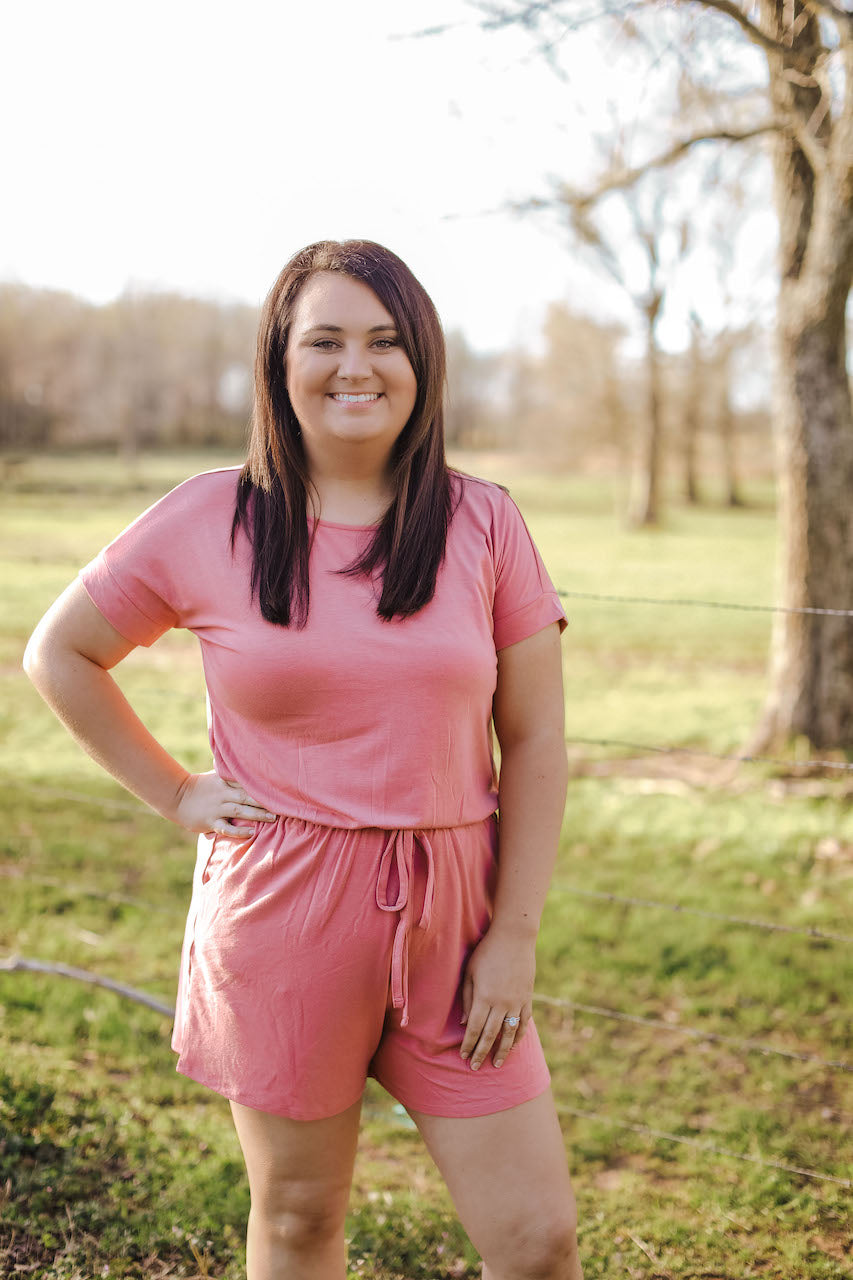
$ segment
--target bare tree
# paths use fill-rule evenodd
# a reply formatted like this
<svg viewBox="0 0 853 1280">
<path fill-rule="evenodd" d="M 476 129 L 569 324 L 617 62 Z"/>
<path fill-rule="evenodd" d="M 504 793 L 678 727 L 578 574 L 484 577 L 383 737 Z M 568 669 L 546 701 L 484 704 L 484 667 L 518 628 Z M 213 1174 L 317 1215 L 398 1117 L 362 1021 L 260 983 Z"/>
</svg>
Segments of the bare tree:
<svg viewBox="0 0 853 1280">
<path fill-rule="evenodd" d="M 563 210 L 576 242 L 591 252 L 599 265 L 627 295 L 643 319 L 645 337 L 646 400 L 637 452 L 635 477 L 628 515 L 628 522 L 636 527 L 658 524 L 661 509 L 662 417 L 663 387 L 661 369 L 662 362 L 658 330 L 669 281 L 684 247 L 681 239 L 673 260 L 664 250 L 669 228 L 664 213 L 667 190 L 652 177 L 641 194 L 636 183 L 624 188 L 602 185 L 594 191 L 583 193 L 561 183 L 554 200 L 544 201 L 539 199 L 528 202 L 528 208 L 556 205 Z M 620 199 L 627 224 L 615 230 L 601 214 L 606 197 Z M 621 171 L 621 146 L 612 150 L 608 167 L 612 173 Z M 638 273 L 637 258 L 642 264 Z"/>
<path fill-rule="evenodd" d="M 732 392 L 733 378 L 732 367 L 735 353 L 745 339 L 744 333 L 736 330 L 727 330 L 717 336 L 709 360 L 716 396 L 716 402 L 713 407 L 720 450 L 725 489 L 725 503 L 732 508 L 744 507 L 746 503 L 740 483 Z"/>
<path fill-rule="evenodd" d="M 697 474 L 697 445 L 700 428 L 705 386 L 703 348 L 703 330 L 700 317 L 695 311 L 690 313 L 690 345 L 687 358 L 686 383 L 682 421 L 683 496 L 688 505 L 699 505 L 700 495 Z"/>
<path fill-rule="evenodd" d="M 239 304 L 223 304 L 170 293 L 130 291 L 100 307 L 68 294 L 7 284 L 0 286 L 0 447 L 33 448 L 44 444 L 115 443 L 131 462 L 141 447 L 171 444 L 240 444 L 250 412 L 251 369 L 257 319 L 256 308 Z"/>
<path fill-rule="evenodd" d="M 562 303 L 551 303 L 547 309 L 543 331 L 545 351 L 538 368 L 533 371 L 540 388 L 541 403 L 529 426 L 525 423 L 526 434 L 535 438 L 537 451 L 550 459 L 568 461 L 575 466 L 588 465 L 595 469 L 606 459 L 616 458 L 621 471 L 627 475 L 630 467 L 630 449 L 633 425 L 631 407 L 634 397 L 623 397 L 622 392 L 629 382 L 629 372 L 618 362 L 618 349 L 625 336 L 624 328 L 615 324 L 605 324 Z"/>
<path fill-rule="evenodd" d="M 558 63 L 558 42 L 595 12 L 639 24 L 681 17 L 692 26 L 693 42 L 676 46 L 682 67 L 694 61 L 698 78 L 709 65 L 721 77 L 727 36 L 735 35 L 763 53 L 767 80 L 752 87 L 765 97 L 764 117 L 743 122 L 743 94 L 719 98 L 718 107 L 730 118 L 704 125 L 598 183 L 597 192 L 632 188 L 648 171 L 663 169 L 710 141 L 733 142 L 765 134 L 772 137 L 773 194 L 779 229 L 777 339 L 774 421 L 778 450 L 781 605 L 773 630 L 768 698 L 751 744 L 753 750 L 801 734 L 819 748 L 847 747 L 853 742 L 853 632 L 849 618 L 804 611 L 823 608 L 852 609 L 853 601 L 853 412 L 846 361 L 845 309 L 853 278 L 853 13 L 836 0 L 638 0 L 616 3 L 609 0 L 505 0 L 480 6 L 492 27 L 518 22 L 529 29 L 552 66 Z"/>
</svg>

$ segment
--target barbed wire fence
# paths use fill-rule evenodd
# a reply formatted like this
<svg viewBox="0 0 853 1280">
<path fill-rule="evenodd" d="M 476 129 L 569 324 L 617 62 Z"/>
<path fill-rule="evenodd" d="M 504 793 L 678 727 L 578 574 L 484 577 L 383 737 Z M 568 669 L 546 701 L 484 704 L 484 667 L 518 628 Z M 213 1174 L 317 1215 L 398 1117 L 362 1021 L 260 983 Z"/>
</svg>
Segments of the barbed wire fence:
<svg viewBox="0 0 853 1280">
<path fill-rule="evenodd" d="M 680 1035 L 690 1040 L 721 1044 L 732 1050 L 810 1064 L 830 1072 L 853 1073 L 852 1062 L 687 1025 L 537 992 L 533 1001 L 542 1006 L 573 1014 L 649 1028 L 660 1034 Z M 714 921 L 729 927 L 776 933 L 826 944 L 853 945 L 853 936 L 840 932 L 700 908 L 690 904 L 601 891 L 558 881 L 551 886 L 551 893 L 592 899 L 642 911 L 666 912 Z M 593 1110 L 560 1104 L 557 1113 L 635 1133 L 649 1139 L 686 1145 L 697 1150 L 845 1188 L 853 1188 L 853 1180 L 829 1172 L 736 1151 L 709 1140 L 671 1132 Z M 566 740 L 569 745 L 617 748 L 652 756 L 693 756 L 738 765 L 767 765 L 777 769 L 853 771 L 852 761 L 720 753 L 688 745 L 639 742 L 615 738 L 574 736 Z M 653 597 L 558 590 L 559 597 L 609 604 L 661 607 L 704 608 L 768 614 L 781 613 L 853 618 L 853 610 L 806 606 L 792 607 L 678 597 Z M 60 976 L 102 987 L 169 1017 L 174 1016 L 174 1007 L 144 991 L 90 971 L 13 954 L 0 961 L 0 972 L 37 972 Z M 17 784 L 44 798 L 92 806 L 118 814 L 154 816 L 143 803 L 22 782 Z M 55 877 L 29 877 L 31 882 L 148 910 L 170 910 L 135 898 L 66 882 Z M 0 868 L 0 874 L 15 875 L 14 869 Z"/>
</svg>

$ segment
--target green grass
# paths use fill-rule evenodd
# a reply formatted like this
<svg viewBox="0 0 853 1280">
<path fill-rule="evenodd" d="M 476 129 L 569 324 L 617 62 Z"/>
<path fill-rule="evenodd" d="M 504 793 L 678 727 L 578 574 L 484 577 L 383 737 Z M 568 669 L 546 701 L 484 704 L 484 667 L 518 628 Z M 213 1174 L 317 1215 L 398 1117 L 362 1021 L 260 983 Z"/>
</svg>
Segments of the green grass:
<svg viewBox="0 0 853 1280">
<path fill-rule="evenodd" d="M 700 757 L 650 758 L 571 743 L 572 777 L 557 872 L 540 936 L 537 989 L 544 994 L 664 1021 L 669 1032 L 541 1004 L 536 1015 L 560 1105 L 604 1118 L 562 1117 L 578 1199 L 586 1280 L 620 1277 L 851 1277 L 850 1190 L 618 1127 L 607 1119 L 674 1134 L 761 1159 L 852 1177 L 853 1076 L 841 1071 L 684 1036 L 679 1023 L 833 1060 L 850 1058 L 851 946 L 582 897 L 573 888 L 684 903 L 698 908 L 850 934 L 853 822 L 843 779 L 793 777 L 750 765 L 723 776 Z M 226 1102 L 175 1073 L 168 1019 L 99 989 L 44 974 L 0 975 L 0 1272 L 76 1280 L 92 1277 L 241 1277 L 248 1189 Z M 4 621 L 0 637 L 0 777 L 4 798 L 0 856 L 1 950 L 76 965 L 128 981 L 171 1003 L 193 865 L 193 840 L 146 812 L 95 768 L 55 723 L 19 670 L 25 637 L 42 611 L 100 545 L 174 482 L 229 458 L 177 456 L 144 457 L 130 477 L 113 459 L 86 455 L 24 462 L 8 473 L 2 513 Z M 569 737 L 677 744 L 725 754 L 741 747 L 764 697 L 769 615 L 567 600 L 572 625 L 564 640 Z M 661 531 L 631 535 L 614 519 L 613 486 L 606 481 L 502 472 L 539 543 L 557 586 L 570 591 L 773 601 L 775 516 L 765 487 L 743 512 L 671 508 Z M 479 1266 L 419 1138 L 382 1089 L 369 1081 L 348 1228 L 351 1276 L 388 1280 L 477 1276 Z M 174 633 L 121 665 L 119 679 L 147 723 L 188 767 L 208 767 L 201 667 L 193 638 Z"/>
</svg>

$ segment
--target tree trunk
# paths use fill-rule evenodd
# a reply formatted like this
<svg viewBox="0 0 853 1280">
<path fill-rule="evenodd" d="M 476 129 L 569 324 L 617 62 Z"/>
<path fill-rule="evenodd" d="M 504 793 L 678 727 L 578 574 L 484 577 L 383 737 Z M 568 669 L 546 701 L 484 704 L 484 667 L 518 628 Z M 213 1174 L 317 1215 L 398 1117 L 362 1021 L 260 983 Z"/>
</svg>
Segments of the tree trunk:
<svg viewBox="0 0 853 1280">
<path fill-rule="evenodd" d="M 734 420 L 731 396 L 731 339 L 725 339 L 717 363 L 718 390 L 717 431 L 720 441 L 725 492 L 725 504 L 731 508 L 739 508 L 746 505 L 742 494 L 738 472 Z"/>
<path fill-rule="evenodd" d="M 853 420 L 845 361 L 844 335 L 828 324 L 816 329 L 787 323 L 785 296 L 780 300 L 779 367 L 776 413 L 780 461 L 779 490 L 779 562 L 783 604 L 787 608 L 815 607 L 853 609 Z M 780 612 L 775 617 L 771 651 L 770 692 L 756 737 L 763 744 L 802 734 L 816 747 L 831 748 L 853 745 L 853 626 L 850 618 Z"/>
<path fill-rule="evenodd" d="M 683 492 L 685 501 L 690 505 L 699 505 L 700 497 L 697 476 L 697 444 L 702 393 L 702 360 L 700 331 L 696 318 L 691 315 L 691 339 L 682 426 L 683 438 Z"/>
<path fill-rule="evenodd" d="M 738 473 L 733 414 L 729 392 L 727 388 L 720 409 L 719 429 L 721 442 L 725 492 L 725 504 L 730 508 L 743 508 L 746 504 L 742 494 Z"/>
<path fill-rule="evenodd" d="M 653 526 L 659 522 L 660 461 L 661 447 L 661 399 L 660 354 L 657 341 L 656 324 L 663 298 L 656 294 L 649 302 L 645 309 L 647 324 L 647 344 L 646 359 L 648 384 L 647 393 L 647 409 L 634 497 L 629 515 L 629 523 L 632 527 Z"/>
<path fill-rule="evenodd" d="M 847 83 L 846 101 L 836 121 L 823 108 L 819 91 L 786 74 L 790 58 L 775 51 L 768 54 L 771 100 L 778 111 L 806 123 L 806 131 L 779 134 L 774 153 L 774 178 L 780 230 L 781 281 L 777 330 L 778 364 L 774 410 L 779 460 L 780 593 L 784 608 L 815 607 L 853 609 L 853 415 L 846 365 L 845 305 L 853 276 L 853 85 L 853 55 L 849 44 L 845 45 Z M 816 748 L 845 748 L 853 743 L 853 619 L 780 613 L 775 616 L 771 655 L 769 695 L 753 743 L 761 748 L 796 735 L 805 735 Z M 779 40 L 795 18 L 800 25 L 790 44 L 792 57 L 819 60 L 820 32 L 816 19 L 785 0 L 761 0 L 764 28 Z M 800 143 L 813 153 L 809 162 Z"/>
</svg>

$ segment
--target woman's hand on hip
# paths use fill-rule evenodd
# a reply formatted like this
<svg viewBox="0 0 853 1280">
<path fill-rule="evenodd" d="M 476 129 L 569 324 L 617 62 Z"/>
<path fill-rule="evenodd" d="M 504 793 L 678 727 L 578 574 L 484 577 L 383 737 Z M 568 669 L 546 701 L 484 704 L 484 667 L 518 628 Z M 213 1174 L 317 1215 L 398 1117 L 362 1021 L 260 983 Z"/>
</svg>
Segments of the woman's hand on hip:
<svg viewBox="0 0 853 1280">
<path fill-rule="evenodd" d="M 461 1049 L 463 1059 L 470 1058 L 472 1068 L 477 1069 L 494 1045 L 494 1066 L 500 1066 L 511 1049 L 523 1036 L 531 1016 L 535 969 L 535 938 L 490 930 L 483 937 L 469 958 L 463 978 L 462 991 L 463 1021 L 466 1027 Z"/>
<path fill-rule="evenodd" d="M 222 779 L 214 770 L 206 773 L 189 775 L 182 787 L 178 798 L 174 819 L 178 824 L 193 832 L 243 836 L 247 835 L 247 824 L 273 821 L 277 816 L 249 796 L 240 784 Z"/>
</svg>

